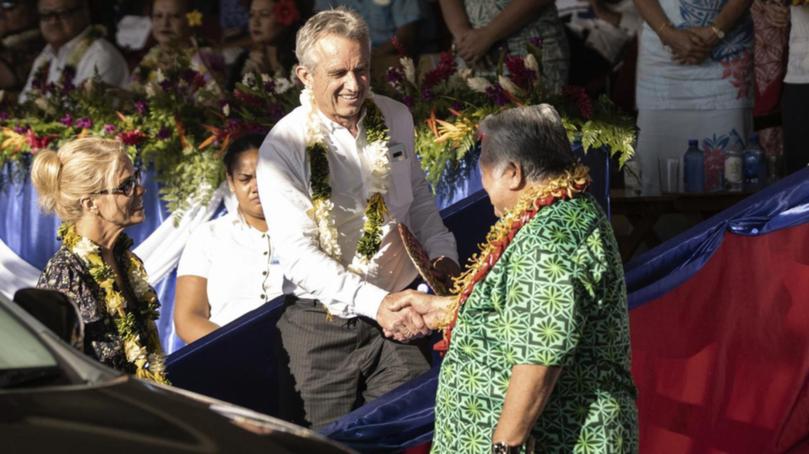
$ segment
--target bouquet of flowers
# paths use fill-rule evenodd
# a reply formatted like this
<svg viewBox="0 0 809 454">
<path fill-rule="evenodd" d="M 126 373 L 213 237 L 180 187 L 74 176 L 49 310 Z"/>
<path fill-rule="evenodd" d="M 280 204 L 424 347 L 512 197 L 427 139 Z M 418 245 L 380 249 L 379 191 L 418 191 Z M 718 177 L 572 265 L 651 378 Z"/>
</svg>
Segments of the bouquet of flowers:
<svg viewBox="0 0 809 454">
<path fill-rule="evenodd" d="M 580 143 L 585 151 L 607 147 L 612 155 L 618 155 L 621 165 L 634 154 L 635 127 L 633 121 L 604 97 L 593 103 L 583 88 L 565 87 L 560 94 L 548 92 L 543 85 L 541 75 L 541 43 L 530 43 L 525 56 L 502 55 L 495 75 L 480 75 L 467 68 L 460 69 L 456 66 L 454 57 L 448 53 L 442 54 L 438 66 L 420 78 L 416 77 L 412 61 L 403 57 L 400 67 L 391 68 L 387 76 L 389 94 L 411 107 L 416 125 L 416 149 L 429 180 L 435 187 L 441 184 L 451 186 L 458 177 L 468 170 L 476 148 L 478 123 L 488 115 L 510 107 L 543 103 L 553 104 L 562 116 L 571 143 Z"/>
</svg>

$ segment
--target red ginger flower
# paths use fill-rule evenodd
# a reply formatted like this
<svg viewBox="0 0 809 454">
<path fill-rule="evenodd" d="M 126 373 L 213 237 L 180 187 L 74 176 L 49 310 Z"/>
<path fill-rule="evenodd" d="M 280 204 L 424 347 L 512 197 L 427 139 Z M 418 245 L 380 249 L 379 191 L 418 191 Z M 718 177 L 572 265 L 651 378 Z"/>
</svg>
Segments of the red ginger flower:
<svg viewBox="0 0 809 454">
<path fill-rule="evenodd" d="M 137 145 L 145 140 L 146 136 L 143 132 L 138 129 L 131 131 L 126 131 L 119 134 L 118 137 L 124 144 L 129 145 Z"/>
</svg>

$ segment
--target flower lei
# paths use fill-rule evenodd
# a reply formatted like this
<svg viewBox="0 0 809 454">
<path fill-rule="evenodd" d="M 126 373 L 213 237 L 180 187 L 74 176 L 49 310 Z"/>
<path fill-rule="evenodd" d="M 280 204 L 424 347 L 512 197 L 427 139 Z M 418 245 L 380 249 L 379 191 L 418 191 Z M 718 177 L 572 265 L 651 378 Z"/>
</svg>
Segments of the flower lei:
<svg viewBox="0 0 809 454">
<path fill-rule="evenodd" d="M 91 26 L 91 28 L 77 44 L 68 57 L 60 79 L 60 84 L 64 86 L 68 82 L 72 84 L 73 78 L 76 73 L 76 69 L 79 63 L 95 40 L 102 37 L 106 34 L 104 27 L 100 26 Z M 47 81 L 52 61 L 50 58 L 49 60 L 37 68 L 32 79 L 32 88 L 43 93 L 47 87 Z"/>
<path fill-rule="evenodd" d="M 88 239 L 79 235 L 73 224 L 66 223 L 59 227 L 58 234 L 65 247 L 80 258 L 88 269 L 90 275 L 100 290 L 99 298 L 104 301 L 105 309 L 113 320 L 123 343 L 126 359 L 135 369 L 135 375 L 139 378 L 148 379 L 158 383 L 169 384 L 164 368 L 163 354 L 156 328 L 153 322 L 158 316 L 159 301 L 154 290 L 148 283 L 147 275 L 142 263 L 129 249 L 133 241 L 124 234 L 115 247 L 122 247 L 126 252 L 125 273 L 137 300 L 135 307 L 127 307 L 127 302 L 122 294 L 116 287 L 115 276 L 112 270 L 102 259 L 99 246 Z M 146 333 L 139 332 L 138 320 L 144 321 Z"/>
<path fill-rule="evenodd" d="M 496 222 L 487 234 L 485 243 L 480 245 L 480 253 L 472 256 L 469 260 L 469 266 L 466 271 L 454 279 L 452 293 L 456 296 L 447 309 L 444 320 L 438 326 L 443 329 L 443 339 L 434 345 L 434 349 L 442 353 L 448 350 L 452 332 L 457 322 L 460 310 L 473 291 L 476 284 L 484 279 L 500 258 L 520 229 L 531 221 L 541 209 L 554 203 L 559 200 L 567 200 L 586 189 L 590 181 L 587 167 L 578 164 L 574 169 L 544 183 L 527 189 L 513 208 Z"/>
<path fill-rule="evenodd" d="M 388 155 L 389 129 L 386 125 L 383 114 L 369 96 L 364 105 L 365 113 L 363 124 L 366 135 L 366 150 L 373 158 L 369 194 L 364 214 L 364 221 L 361 237 L 358 241 L 355 255 L 349 269 L 356 271 L 359 265 L 366 264 L 378 251 L 381 244 L 382 226 L 388 210 L 382 195 L 387 192 L 390 169 L 390 161 Z M 332 258 L 340 261 L 341 253 L 333 212 L 334 205 L 330 198 L 332 190 L 329 181 L 328 145 L 317 116 L 317 110 L 310 90 L 306 89 L 301 94 L 301 104 L 310 106 L 307 122 L 306 141 L 306 154 L 309 158 L 311 195 L 313 207 L 308 214 L 314 218 L 318 228 L 318 237 L 321 249 Z"/>
</svg>

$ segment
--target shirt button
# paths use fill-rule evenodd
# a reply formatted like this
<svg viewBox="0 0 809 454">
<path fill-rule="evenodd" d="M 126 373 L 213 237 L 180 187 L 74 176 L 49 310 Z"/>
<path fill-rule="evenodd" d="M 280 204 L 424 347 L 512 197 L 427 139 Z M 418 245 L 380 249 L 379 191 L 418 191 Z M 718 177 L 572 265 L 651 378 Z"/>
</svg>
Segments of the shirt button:
<svg viewBox="0 0 809 454">
<path fill-rule="evenodd" d="M 263 255 L 268 255 L 269 251 L 265 251 L 264 250 Z"/>
<path fill-rule="evenodd" d="M 261 294 L 260 298 L 263 300 L 266 299 L 266 295 L 265 294 Z"/>
<path fill-rule="evenodd" d="M 266 276 L 268 273 L 267 271 L 263 271 L 262 274 L 262 275 Z"/>
</svg>

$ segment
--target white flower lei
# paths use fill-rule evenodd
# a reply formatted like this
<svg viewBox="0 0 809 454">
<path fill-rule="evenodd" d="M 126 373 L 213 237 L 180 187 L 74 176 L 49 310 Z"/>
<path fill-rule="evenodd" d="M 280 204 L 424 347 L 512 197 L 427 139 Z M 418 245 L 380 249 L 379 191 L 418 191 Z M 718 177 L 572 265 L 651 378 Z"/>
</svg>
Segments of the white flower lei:
<svg viewBox="0 0 809 454">
<path fill-rule="evenodd" d="M 366 207 L 363 228 L 363 234 L 358 243 L 357 250 L 348 269 L 356 272 L 360 266 L 367 264 L 371 257 L 378 251 L 381 240 L 381 224 L 387 211 L 382 195 L 388 192 L 390 172 L 389 145 L 389 130 L 384 123 L 384 118 L 371 100 L 373 95 L 369 93 L 363 125 L 365 126 L 366 137 L 370 139 L 365 146 L 365 151 L 372 156 L 370 181 L 368 185 L 369 198 Z M 314 99 L 310 89 L 304 89 L 301 94 L 301 104 L 309 109 L 307 116 L 306 143 L 313 183 L 312 194 L 313 207 L 309 213 L 317 225 L 320 248 L 329 256 L 339 261 L 341 257 L 341 249 L 338 241 L 339 235 L 336 228 L 333 212 L 334 205 L 330 198 L 322 194 L 318 194 L 315 184 L 325 189 L 330 194 L 328 163 L 326 156 L 321 157 L 325 160 L 325 175 L 316 175 L 312 168 L 312 153 L 328 153 L 328 145 L 326 137 L 323 133 Z M 375 120 L 380 124 L 373 124 Z M 318 177 L 322 181 L 315 181 Z"/>
</svg>

